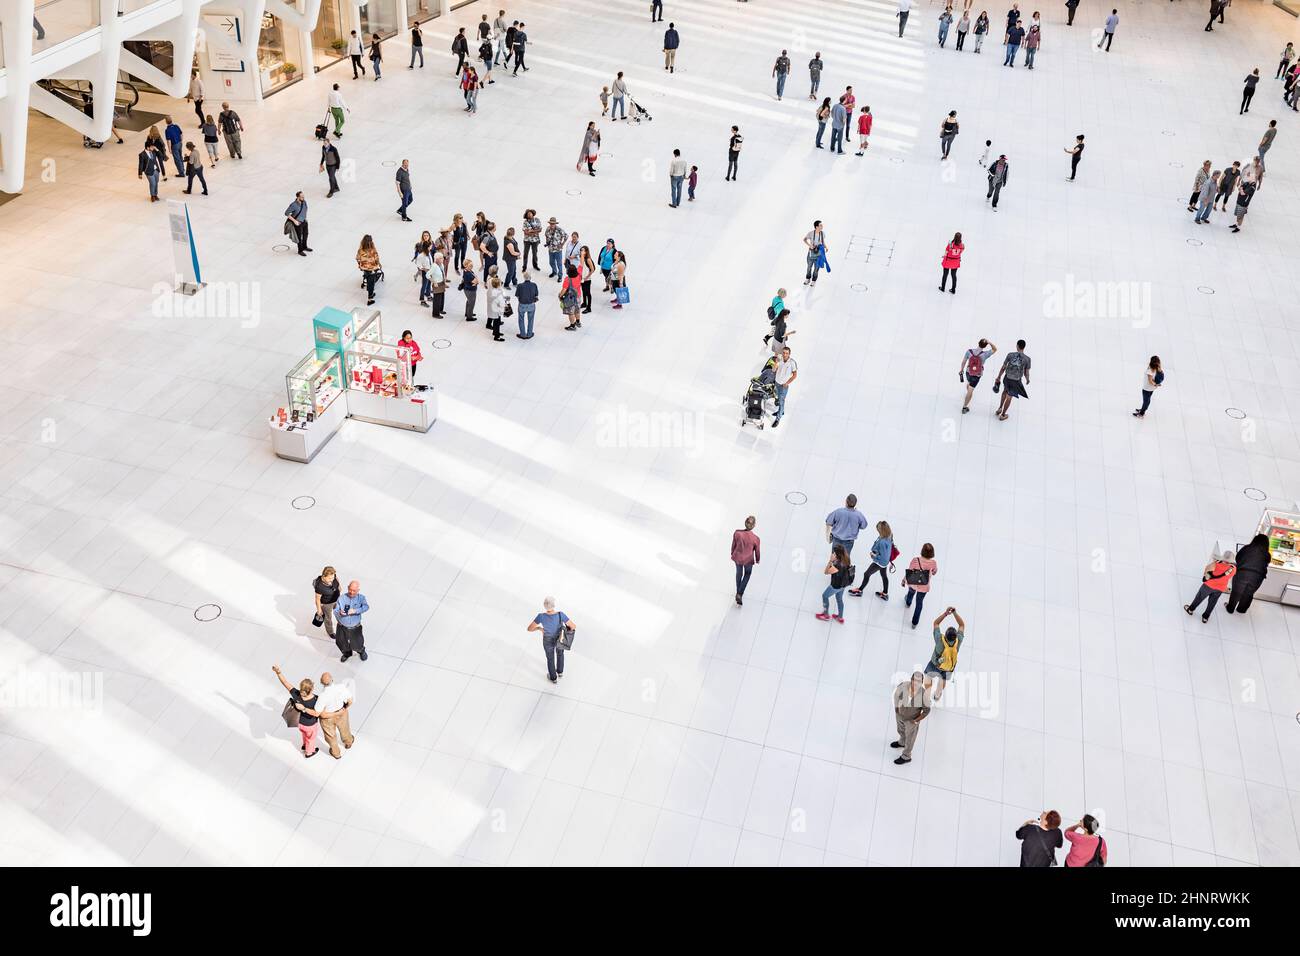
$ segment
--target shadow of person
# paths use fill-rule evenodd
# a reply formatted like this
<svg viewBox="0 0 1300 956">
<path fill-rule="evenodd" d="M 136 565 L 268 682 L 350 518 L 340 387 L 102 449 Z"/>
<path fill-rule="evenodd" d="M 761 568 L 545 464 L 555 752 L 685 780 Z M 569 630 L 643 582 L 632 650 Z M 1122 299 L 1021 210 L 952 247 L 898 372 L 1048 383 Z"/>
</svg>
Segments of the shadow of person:
<svg viewBox="0 0 1300 956">
<path fill-rule="evenodd" d="M 284 705 L 273 698 L 267 698 L 261 703 L 256 702 L 240 703 L 218 690 L 217 695 L 227 703 L 244 712 L 249 724 L 249 738 L 256 741 L 270 737 L 280 738 L 283 732 L 294 732 L 285 726 L 281 714 Z"/>
</svg>

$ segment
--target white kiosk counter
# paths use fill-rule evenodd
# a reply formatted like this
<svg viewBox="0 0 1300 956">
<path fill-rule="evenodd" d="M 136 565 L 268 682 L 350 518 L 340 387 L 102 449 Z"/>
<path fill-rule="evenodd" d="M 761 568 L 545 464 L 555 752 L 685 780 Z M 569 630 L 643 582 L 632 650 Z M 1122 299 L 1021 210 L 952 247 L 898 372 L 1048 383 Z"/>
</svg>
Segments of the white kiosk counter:
<svg viewBox="0 0 1300 956">
<path fill-rule="evenodd" d="M 376 311 L 368 316 L 357 315 L 358 328 L 352 342 L 344 351 L 344 364 L 349 416 L 364 421 L 427 433 L 437 416 L 437 393 L 432 387 L 417 391 L 412 382 L 411 353 L 397 341 L 386 341 L 382 333 L 380 314 Z"/>
<path fill-rule="evenodd" d="M 343 386 L 341 357 L 336 353 L 321 359 L 314 350 L 303 358 L 286 377 L 288 407 L 278 409 L 269 422 L 273 450 L 278 457 L 305 463 L 310 462 L 324 445 L 337 433 L 348 414 L 348 407 Z"/>
</svg>

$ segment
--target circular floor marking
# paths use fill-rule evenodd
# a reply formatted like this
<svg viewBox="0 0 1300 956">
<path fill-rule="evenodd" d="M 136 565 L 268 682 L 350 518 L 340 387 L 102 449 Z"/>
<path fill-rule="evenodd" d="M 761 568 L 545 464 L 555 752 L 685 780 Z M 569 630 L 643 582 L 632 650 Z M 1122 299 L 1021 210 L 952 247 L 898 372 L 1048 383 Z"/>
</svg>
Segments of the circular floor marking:
<svg viewBox="0 0 1300 956">
<path fill-rule="evenodd" d="M 1211 287 L 1207 286 L 1198 286 L 1196 290 L 1202 294 L 1211 295 L 1215 294 L 1215 290 Z"/>
<path fill-rule="evenodd" d="M 582 191 L 577 189 L 566 189 L 566 195 L 573 196 L 580 196 L 582 193 Z"/>
<path fill-rule="evenodd" d="M 1174 168 L 1183 168 L 1184 163 L 1177 161 L 1171 161 L 1168 165 Z"/>
<path fill-rule="evenodd" d="M 863 292 L 867 291 L 868 286 L 864 283 L 853 283 L 850 287 L 852 291 Z"/>
<path fill-rule="evenodd" d="M 316 499 L 308 495 L 302 495 L 296 497 L 291 500 L 291 506 L 296 510 L 307 510 L 313 507 L 316 503 Z"/>
<path fill-rule="evenodd" d="M 397 165 L 396 161 L 383 161 L 381 166 L 388 167 L 394 167 Z"/>
<path fill-rule="evenodd" d="M 1228 417 L 1240 420 L 1246 418 L 1246 413 L 1241 409 L 1233 407 L 1225 408 L 1225 413 Z"/>
<path fill-rule="evenodd" d="M 1266 500 L 1267 496 L 1263 491 L 1257 488 L 1249 487 L 1243 490 L 1243 493 L 1246 497 L 1254 501 L 1262 501 Z"/>
<path fill-rule="evenodd" d="M 1203 245 L 1203 242 L 1200 240 L 1192 238 L 1188 238 L 1186 241 L 1187 244 L 1194 247 L 1199 247 Z"/>
<path fill-rule="evenodd" d="M 797 491 L 794 491 L 786 493 L 785 498 L 789 503 L 796 506 L 806 504 L 807 500 L 808 500 L 806 494 Z"/>
<path fill-rule="evenodd" d="M 221 616 L 222 610 L 220 606 L 216 604 L 209 603 L 198 606 L 194 612 L 194 616 L 197 621 L 204 622 L 209 622 L 215 620 Z"/>
<path fill-rule="evenodd" d="M 290 247 L 288 244 L 279 243 L 273 245 L 273 251 L 278 252 L 289 251 Z"/>
<path fill-rule="evenodd" d="M 445 349 L 451 347 L 451 340 L 444 338 L 434 339 L 431 344 L 434 349 Z"/>
</svg>

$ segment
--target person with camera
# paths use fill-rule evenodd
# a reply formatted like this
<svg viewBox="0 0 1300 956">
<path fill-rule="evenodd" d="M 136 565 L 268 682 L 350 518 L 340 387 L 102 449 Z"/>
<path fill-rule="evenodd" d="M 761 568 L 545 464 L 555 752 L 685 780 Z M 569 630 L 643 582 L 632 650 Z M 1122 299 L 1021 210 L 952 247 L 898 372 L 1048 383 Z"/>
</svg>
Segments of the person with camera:
<svg viewBox="0 0 1300 956">
<path fill-rule="evenodd" d="M 937 702 L 956 668 L 959 649 L 964 640 L 964 621 L 955 608 L 950 606 L 940 616 L 935 619 L 933 628 L 934 652 L 925 669 L 925 683 L 927 690 L 931 687 L 932 675 L 939 677 L 939 686 L 932 697 Z M 950 615 L 955 619 L 956 627 L 948 626 L 945 630 L 941 630 L 944 621 Z"/>
<path fill-rule="evenodd" d="M 529 623 L 527 630 L 531 632 L 540 631 L 542 635 L 542 643 L 547 662 L 548 680 L 555 685 L 564 674 L 564 653 L 567 645 L 561 639 L 566 638 L 571 647 L 572 634 L 576 627 L 576 623 L 564 613 L 556 609 L 554 597 L 546 596 L 543 602 L 544 609 Z"/>
</svg>

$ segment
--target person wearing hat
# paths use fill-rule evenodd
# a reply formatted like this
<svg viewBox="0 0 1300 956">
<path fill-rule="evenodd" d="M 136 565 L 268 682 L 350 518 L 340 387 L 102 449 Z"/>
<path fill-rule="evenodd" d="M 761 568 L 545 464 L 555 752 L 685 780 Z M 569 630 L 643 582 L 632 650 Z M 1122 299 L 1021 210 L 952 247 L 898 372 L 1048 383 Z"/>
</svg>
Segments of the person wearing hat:
<svg viewBox="0 0 1300 956">
<path fill-rule="evenodd" d="M 901 682 L 894 688 L 893 699 L 898 736 L 898 740 L 890 743 L 891 748 L 903 750 L 901 754 L 894 760 L 894 764 L 901 765 L 911 762 L 911 754 L 919 732 L 920 722 L 931 712 L 931 701 L 929 697 L 928 684 L 921 671 L 914 671 L 909 680 Z"/>
<path fill-rule="evenodd" d="M 935 620 L 933 629 L 934 651 L 925 669 L 925 689 L 929 691 L 932 681 L 931 675 L 937 675 L 940 680 L 939 688 L 934 692 L 933 701 L 938 701 L 946 684 L 956 667 L 958 652 L 964 640 L 964 621 L 955 608 L 950 606 Z M 950 614 L 956 622 L 956 627 L 950 626 L 941 632 L 941 625 Z"/>
<path fill-rule="evenodd" d="M 561 282 L 564 276 L 563 263 L 563 253 L 566 237 L 565 230 L 558 225 L 557 217 L 551 216 L 548 221 L 548 226 L 544 234 L 544 239 L 547 246 L 550 271 L 549 277 Z"/>
<path fill-rule="evenodd" d="M 1233 551 L 1229 550 L 1223 553 L 1221 557 L 1212 560 L 1205 566 L 1199 588 L 1191 604 L 1183 606 L 1187 615 L 1192 615 L 1203 600 L 1208 601 L 1201 619 L 1204 624 L 1208 621 L 1220 597 L 1228 590 L 1230 583 L 1237 572 L 1236 555 Z"/>
</svg>

